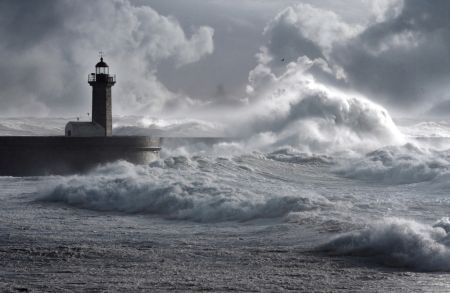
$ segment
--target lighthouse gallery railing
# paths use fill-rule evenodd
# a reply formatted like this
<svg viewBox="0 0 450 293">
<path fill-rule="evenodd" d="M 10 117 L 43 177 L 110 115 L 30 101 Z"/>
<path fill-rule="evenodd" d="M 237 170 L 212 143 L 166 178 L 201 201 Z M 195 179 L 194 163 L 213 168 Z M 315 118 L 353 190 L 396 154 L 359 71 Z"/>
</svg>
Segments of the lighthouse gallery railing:
<svg viewBox="0 0 450 293">
<path fill-rule="evenodd" d="M 88 82 L 96 82 L 98 78 L 99 81 L 105 81 L 105 76 L 107 77 L 107 81 L 109 82 L 116 83 L 116 75 L 108 76 L 102 74 L 97 76 L 96 74 L 89 74 L 88 77 Z"/>
</svg>

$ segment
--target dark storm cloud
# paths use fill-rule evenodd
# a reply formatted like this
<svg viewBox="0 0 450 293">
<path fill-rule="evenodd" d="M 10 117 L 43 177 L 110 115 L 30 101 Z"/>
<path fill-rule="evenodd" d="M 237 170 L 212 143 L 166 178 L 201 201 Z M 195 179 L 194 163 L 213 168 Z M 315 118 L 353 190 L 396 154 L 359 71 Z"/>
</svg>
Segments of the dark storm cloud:
<svg viewBox="0 0 450 293">
<path fill-rule="evenodd" d="M 3 0 L 0 4 L 0 77 L 3 81 L 0 85 L 0 113 L 4 115 L 46 115 L 84 114 L 90 110 L 89 88 L 86 84 L 87 74 L 92 71 L 97 59 L 97 51 L 104 50 L 112 64 L 112 70 L 120 76 L 120 84 L 115 89 L 115 113 L 138 113 L 162 110 L 167 102 L 174 99 L 179 100 L 178 105 L 192 102 L 187 98 L 171 92 L 156 78 L 157 65 L 164 60 L 168 60 L 177 67 L 195 62 L 212 53 L 214 48 L 213 39 L 214 29 L 204 26 L 192 27 L 187 34 L 175 18 L 161 15 L 149 6 L 135 6 L 127 0 L 115 0 L 79 1 L 57 0 L 29 1 Z"/>
<path fill-rule="evenodd" d="M 294 61 L 301 56 L 306 56 L 311 59 L 324 58 L 332 48 L 335 42 L 344 40 L 356 34 L 358 27 L 353 28 L 342 21 L 340 17 L 333 12 L 323 10 L 307 4 L 300 4 L 293 7 L 289 7 L 276 16 L 265 29 L 265 33 L 269 38 L 268 48 L 271 54 L 282 59 L 286 62 Z"/>
<path fill-rule="evenodd" d="M 48 54 L 41 55 L 35 49 L 51 39 L 52 34 L 58 30 L 62 22 L 62 18 L 59 9 L 58 1 L 46 0 L 42 1 L 0 1 L 0 52 L 1 56 L 0 63 L 0 78 L 2 82 L 0 86 L 0 104 L 3 114 L 16 114 L 16 110 L 33 113 L 46 112 L 46 107 L 42 102 L 41 98 L 48 101 L 48 103 L 54 102 L 51 93 L 60 94 L 61 85 L 51 84 L 52 77 L 47 70 L 40 70 L 42 65 L 46 65 L 49 71 L 54 70 L 57 75 L 62 74 L 57 68 L 53 67 L 53 61 L 59 59 L 57 55 L 52 56 L 53 48 L 46 48 Z M 72 103 L 68 102 L 69 108 Z M 38 97 L 39 93 L 43 96 Z"/>
<path fill-rule="evenodd" d="M 325 83 L 359 90 L 370 98 L 400 108 L 420 106 L 423 102 L 448 100 L 445 83 L 450 77 L 450 62 L 448 56 L 450 50 L 449 19 L 446 15 L 449 10 L 450 2 L 443 0 L 428 1 L 408 0 L 401 5 L 401 0 L 341 0 L 281 0 L 277 1 L 241 0 L 238 5 L 233 1 L 211 0 L 100 0 L 94 1 L 50 0 L 30 1 L 4 0 L 0 3 L 0 72 L 0 115 L 72 114 L 78 115 L 90 111 L 90 92 L 85 80 L 97 59 L 97 51 L 103 50 L 119 80 L 115 90 L 115 113 L 153 114 L 165 110 L 201 105 L 237 105 L 244 99 L 249 70 L 251 79 L 262 72 L 253 69 L 258 64 L 254 57 L 260 46 L 266 44 L 272 58 L 270 62 L 271 72 L 277 75 L 283 71 L 287 63 L 304 55 L 312 59 L 320 58 L 327 62 L 329 70 L 311 70 L 317 79 Z M 287 6 L 292 6 L 278 14 Z"/>
<path fill-rule="evenodd" d="M 399 107 L 414 107 L 434 99 L 441 95 L 440 90 L 447 90 L 443 86 L 450 77 L 450 19 L 448 15 L 450 8 L 450 1 L 444 0 L 427 1 L 415 0 L 407 0 L 401 13 L 396 17 L 371 26 L 356 38 L 347 43 L 337 47 L 333 53 L 332 59 L 344 68 L 349 78 L 351 86 L 367 92 L 384 101 Z"/>
<path fill-rule="evenodd" d="M 277 12 L 289 5 L 296 4 L 299 0 L 241 0 L 237 6 L 235 1 L 209 0 L 95 0 L 42 0 L 36 1 L 2 0 L 0 4 L 0 76 L 3 82 L 0 86 L 0 115 L 35 115 L 39 114 L 62 115 L 79 115 L 89 111 L 90 93 L 84 77 L 91 71 L 99 50 L 104 50 L 114 73 L 118 73 L 119 82 L 115 88 L 115 113 L 142 113 L 157 112 L 163 109 L 170 111 L 183 105 L 211 104 L 234 105 L 244 96 L 248 73 L 257 64 L 254 55 L 265 41 L 262 33 L 264 28 Z M 301 0 L 343 13 L 353 20 L 360 18 L 361 0 Z M 215 30 L 213 43 L 211 27 Z"/>
<path fill-rule="evenodd" d="M 61 12 L 58 5 L 58 1 L 52 0 L 41 0 L 39 1 L 0 1 L 0 8 L 1 13 L 0 24 L 0 31 L 3 38 L 1 43 L 11 49 L 23 50 L 44 39 L 59 28 L 64 16 Z"/>
<path fill-rule="evenodd" d="M 135 3 L 149 4 L 163 14 L 174 15 L 188 32 L 192 26 L 207 24 L 215 29 L 214 41 L 215 49 L 211 55 L 199 61 L 180 68 L 176 68 L 167 62 L 160 64 L 157 75 L 166 86 L 173 91 L 185 93 L 193 98 L 225 105 L 234 105 L 237 99 L 241 98 L 247 81 L 248 73 L 257 63 L 253 56 L 264 42 L 262 31 L 269 20 L 273 17 L 276 12 L 285 7 L 287 1 L 282 0 L 272 1 L 263 1 L 245 0 L 239 1 L 239 6 L 233 1 L 201 0 L 163 0 L 139 1 Z M 217 88 L 222 88 L 227 94 L 220 94 Z"/>
<path fill-rule="evenodd" d="M 288 23 L 280 23 L 282 24 L 272 27 L 270 34 L 272 35 L 269 46 L 270 52 L 276 56 L 283 62 L 288 62 L 295 61 L 299 57 L 299 53 L 312 59 L 323 58 L 322 50 L 319 45 L 315 44 L 312 40 L 310 40 L 300 33 L 296 27 L 292 26 Z"/>
<path fill-rule="evenodd" d="M 347 24 L 342 18 L 332 12 L 302 4 L 287 9 L 278 15 L 266 29 L 270 41 L 267 46 L 274 59 L 271 66 L 280 66 L 280 58 L 292 61 L 301 56 L 306 56 L 312 59 L 319 58 L 325 59 L 333 68 L 341 68 L 346 77 L 348 88 L 359 90 L 371 98 L 397 109 L 422 107 L 431 101 L 438 101 L 449 98 L 445 92 L 449 89 L 445 84 L 450 78 L 450 19 L 448 15 L 450 8 L 450 1 L 442 0 L 431 1 L 411 0 L 399 1 L 378 1 L 378 15 L 372 15 L 372 21 L 364 27 Z"/>
</svg>

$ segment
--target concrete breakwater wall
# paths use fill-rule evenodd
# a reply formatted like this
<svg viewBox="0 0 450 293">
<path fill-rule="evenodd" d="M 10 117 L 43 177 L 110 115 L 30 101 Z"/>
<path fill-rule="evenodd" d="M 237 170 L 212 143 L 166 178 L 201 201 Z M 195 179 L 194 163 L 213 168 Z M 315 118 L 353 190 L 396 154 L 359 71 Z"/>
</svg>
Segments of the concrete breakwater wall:
<svg viewBox="0 0 450 293">
<path fill-rule="evenodd" d="M 141 137 L 68 137 L 62 136 L 58 137 L 0 137 L 0 176 L 32 176 L 72 174 L 86 171 L 100 164 L 122 160 L 128 161 L 135 164 L 147 164 L 159 158 L 159 154 L 161 141 L 159 138 Z"/>
</svg>

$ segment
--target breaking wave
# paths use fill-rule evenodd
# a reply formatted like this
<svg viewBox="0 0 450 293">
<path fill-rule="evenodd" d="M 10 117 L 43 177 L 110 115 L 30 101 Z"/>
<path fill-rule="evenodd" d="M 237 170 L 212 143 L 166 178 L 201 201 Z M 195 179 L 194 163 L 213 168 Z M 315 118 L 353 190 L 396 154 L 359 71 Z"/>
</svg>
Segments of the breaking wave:
<svg viewBox="0 0 450 293">
<path fill-rule="evenodd" d="M 214 161 L 204 158 L 171 157 L 163 161 L 156 162 L 151 166 L 135 166 L 125 162 L 121 162 L 104 166 L 85 176 L 76 176 L 63 178 L 61 182 L 44 190 L 42 200 L 48 202 L 61 203 L 76 207 L 98 211 L 111 211 L 135 214 L 144 214 L 161 216 L 167 219 L 186 220 L 201 222 L 246 221 L 262 218 L 275 218 L 282 217 L 292 212 L 298 212 L 316 209 L 323 206 L 328 206 L 329 202 L 321 196 L 309 193 L 294 192 L 290 189 L 285 191 L 274 181 L 273 186 L 267 184 L 263 187 L 258 184 L 257 180 L 268 180 L 255 175 L 251 167 L 225 159 L 218 159 Z M 256 182 L 252 185 L 244 185 L 251 180 Z"/>
<path fill-rule="evenodd" d="M 391 218 L 371 225 L 362 231 L 352 232 L 339 236 L 328 243 L 318 248 L 319 251 L 326 252 L 335 255 L 368 257 L 384 265 L 391 267 L 407 268 L 422 271 L 450 271 L 450 226 L 450 222 L 448 218 L 444 218 L 432 226 L 421 224 L 413 221 Z"/>
<path fill-rule="evenodd" d="M 404 138 L 386 109 L 357 94 L 346 92 L 332 86 L 325 84 L 316 78 L 312 72 L 319 67 L 325 66 L 321 60 L 311 60 L 306 57 L 302 57 L 288 65 L 285 72 L 278 76 L 273 73 L 269 67 L 261 64 L 250 73 L 251 91 L 253 98 L 250 103 L 251 109 L 241 116 L 249 117 L 243 122 L 239 121 L 238 131 L 254 139 L 261 137 L 262 145 L 259 149 L 265 151 L 272 151 L 278 148 L 293 147 L 308 153 L 332 155 L 343 151 L 364 152 L 372 150 L 388 145 L 395 145 L 404 143 Z M 263 81 L 263 87 L 258 81 Z"/>
<path fill-rule="evenodd" d="M 273 148 L 286 147 L 294 147 L 309 153 L 324 154 L 334 154 L 339 152 L 351 150 L 356 151 L 360 150 L 364 151 L 391 144 L 397 144 L 401 137 L 385 111 L 367 101 L 355 98 L 336 95 L 332 96 L 319 92 L 314 92 L 302 97 L 297 101 L 291 101 L 287 115 L 272 122 L 269 129 L 265 130 L 262 125 L 255 126 L 256 132 L 267 134 L 267 130 L 274 141 L 269 145 Z"/>
<path fill-rule="evenodd" d="M 392 184 L 403 184 L 416 183 L 436 180 L 438 181 L 449 173 L 450 163 L 450 155 L 448 151 L 438 151 L 418 146 L 410 143 L 403 146 L 390 146 L 371 152 L 360 158 L 355 158 L 351 160 L 340 160 L 339 167 L 335 168 L 335 172 L 345 177 L 371 181 L 379 183 Z"/>
<path fill-rule="evenodd" d="M 395 124 L 386 109 L 357 94 L 345 92 L 322 83 L 311 74 L 311 69 L 319 62 L 300 58 L 297 62 L 289 65 L 284 73 L 279 76 L 272 76 L 271 81 L 261 88 L 254 88 L 253 96 L 248 97 L 248 104 L 222 111 L 208 109 L 204 112 L 218 113 L 209 121 L 198 119 L 159 119 L 124 117 L 117 120 L 114 131 L 116 135 L 159 135 L 169 137 L 225 137 L 232 138 L 234 143 L 244 152 L 256 150 L 264 152 L 271 152 L 284 148 L 295 148 L 308 154 L 331 155 L 342 152 L 365 152 L 389 145 L 397 145 L 405 142 L 404 137 Z M 253 77 L 258 74 L 258 69 L 254 70 Z"/>
</svg>

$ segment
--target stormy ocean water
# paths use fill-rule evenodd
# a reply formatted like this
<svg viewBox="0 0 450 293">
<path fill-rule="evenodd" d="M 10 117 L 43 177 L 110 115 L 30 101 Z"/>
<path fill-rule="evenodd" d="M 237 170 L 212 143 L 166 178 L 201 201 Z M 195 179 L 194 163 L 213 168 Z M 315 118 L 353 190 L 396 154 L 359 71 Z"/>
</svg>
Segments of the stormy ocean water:
<svg viewBox="0 0 450 293">
<path fill-rule="evenodd" d="M 0 234 L 0 286 L 3 290 L 68 292 L 75 291 L 166 291 L 297 291 L 433 292 L 450 290 L 447 276 L 450 270 L 449 167 L 450 123 L 443 121 L 393 121 L 383 109 L 366 101 L 323 100 L 301 100 L 302 107 L 321 109 L 305 116 L 291 103 L 289 123 L 278 120 L 269 132 L 260 131 L 255 137 L 228 138 L 182 138 L 182 134 L 208 137 L 228 131 L 216 125 L 198 120 L 164 120 L 139 117 L 117 117 L 114 132 L 121 135 L 150 134 L 155 133 L 166 136 L 161 159 L 147 166 L 136 166 L 126 162 L 118 162 L 98 167 L 86 174 L 21 178 L 1 177 Z M 0 121 L 2 135 L 48 135 L 61 133 L 65 119 L 4 119 Z"/>
</svg>

